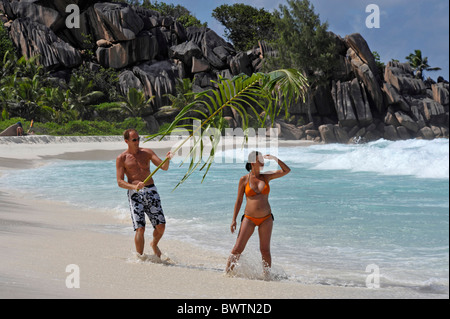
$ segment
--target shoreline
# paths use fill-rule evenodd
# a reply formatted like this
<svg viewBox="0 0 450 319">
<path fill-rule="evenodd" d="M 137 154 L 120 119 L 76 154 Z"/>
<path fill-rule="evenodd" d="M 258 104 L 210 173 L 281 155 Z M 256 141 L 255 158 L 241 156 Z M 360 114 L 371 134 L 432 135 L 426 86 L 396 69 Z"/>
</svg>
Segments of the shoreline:
<svg viewBox="0 0 450 319">
<path fill-rule="evenodd" d="M 288 280 L 268 281 L 224 276 L 225 263 L 228 256 L 166 236 L 161 241 L 160 248 L 173 262 L 157 263 L 151 255 L 144 261 L 137 258 L 134 252 L 134 235 L 129 220 L 119 220 L 110 212 L 80 208 L 60 202 L 38 199 L 12 192 L 0 185 L 0 252 L 2 260 L 0 267 L 0 298 L 97 298 L 206 299 L 340 299 L 425 298 L 421 293 L 400 288 L 372 289 L 367 288 L 304 284 Z M 105 160 L 124 150 L 126 145 L 122 141 L 107 143 L 103 142 L 54 144 L 41 144 L 26 153 L 27 144 L 17 144 L 13 153 L 4 158 L 5 145 L 0 144 L 0 180 L 2 170 L 27 169 L 55 160 Z M 66 288 L 66 281 L 71 272 L 66 272 L 66 266 L 75 264 L 80 268 L 80 288 Z M 150 147 L 163 154 L 172 146 L 173 141 L 161 141 L 151 145 L 143 142 L 143 147 Z M 150 254 L 149 244 L 151 233 L 147 230 L 145 253 Z M 429 298 L 447 298 L 448 295 L 429 294 Z M 124 233 L 118 230 L 129 224 L 131 231 Z M 20 158 L 11 157 L 21 153 L 25 155 Z"/>
<path fill-rule="evenodd" d="M 134 252 L 133 231 L 126 235 L 107 230 L 118 225 L 113 216 L 103 212 L 79 208 L 58 202 L 36 199 L 27 199 L 0 189 L 0 203 L 3 208 L 0 212 L 0 230 L 2 263 L 0 267 L 0 298 L 75 299 L 93 298 L 132 299 L 300 299 L 355 299 L 416 298 L 424 295 L 402 289 L 375 289 L 306 284 L 286 280 L 276 281 L 268 281 L 226 276 L 224 270 L 227 256 L 223 255 L 171 238 L 163 238 L 160 245 L 164 258 L 169 255 L 170 262 L 155 262 L 155 257 L 151 255 L 149 246 L 150 234 L 146 233 L 145 261 L 137 258 Z M 66 269 L 70 265 L 79 266 L 79 276 L 80 288 L 67 288 L 66 283 L 72 271 Z M 446 295 L 430 294 L 429 298 L 445 298 Z"/>
<path fill-rule="evenodd" d="M 54 136 L 25 136 L 23 137 L 0 137 L 0 170 L 20 168 L 26 169 L 38 166 L 50 160 L 115 160 L 118 155 L 127 149 L 122 136 L 64 136 L 60 137 Z M 313 145 L 319 144 L 312 141 L 299 141 L 276 139 L 263 139 L 262 141 L 254 137 L 249 139 L 249 145 L 254 146 L 301 147 Z M 179 136 L 174 138 L 165 138 L 161 141 L 155 140 L 141 143 L 141 147 L 154 149 L 158 156 L 162 157 L 178 143 L 182 140 Z M 223 137 L 219 145 L 219 150 L 236 148 L 240 147 L 241 143 L 240 138 L 228 137 Z"/>
</svg>

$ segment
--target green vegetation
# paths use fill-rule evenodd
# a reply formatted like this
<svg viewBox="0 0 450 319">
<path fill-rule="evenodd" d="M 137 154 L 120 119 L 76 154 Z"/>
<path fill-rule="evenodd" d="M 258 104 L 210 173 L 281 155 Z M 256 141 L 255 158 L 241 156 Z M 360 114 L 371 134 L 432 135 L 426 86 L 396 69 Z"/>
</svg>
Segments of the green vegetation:
<svg viewBox="0 0 450 319">
<path fill-rule="evenodd" d="M 275 30 L 276 38 L 272 43 L 272 47 L 276 48 L 277 52 L 277 56 L 269 59 L 265 67 L 269 70 L 281 68 L 293 68 L 304 71 L 307 76 L 310 83 L 314 85 L 328 80 L 331 76 L 336 62 L 335 53 L 335 44 L 332 38 L 328 32 L 328 24 L 320 22 L 319 15 L 314 12 L 314 6 L 307 0 L 287 0 L 289 6 L 279 5 L 279 11 L 275 10 L 274 14 Z"/>
<path fill-rule="evenodd" d="M 287 5 L 282 4 L 272 13 L 243 4 L 222 5 L 213 10 L 213 15 L 225 28 L 225 34 L 233 43 L 238 50 L 247 50 L 258 44 L 258 40 L 265 40 L 277 53 L 271 57 L 266 57 L 265 70 L 269 72 L 278 69 L 294 68 L 305 73 L 313 86 L 318 85 L 330 79 L 337 60 L 334 40 L 328 31 L 328 24 L 320 21 L 319 15 L 314 12 L 314 7 L 309 0 L 287 0 Z"/>
<path fill-rule="evenodd" d="M 37 62 L 40 57 L 36 56 L 28 60 L 24 57 L 18 58 L 12 51 L 7 51 L 0 62 L 0 131 L 20 120 L 23 123 L 29 123 L 34 120 L 33 133 L 38 134 L 61 135 L 121 135 L 124 129 L 135 127 L 146 134 L 146 123 L 142 119 L 144 107 L 148 107 L 149 100 L 145 101 L 143 93 L 133 88 L 126 97 L 122 97 L 116 90 L 117 74 L 114 70 L 101 68 L 97 70 L 91 70 L 85 64 L 73 71 L 69 83 L 51 78 Z"/>
<path fill-rule="evenodd" d="M 146 0 L 115 0 L 112 2 L 125 2 L 131 5 L 153 10 L 160 12 L 162 16 L 169 16 L 173 17 L 177 21 L 181 23 L 185 27 L 195 26 L 198 27 L 207 27 L 207 22 L 203 23 L 199 20 L 187 9 L 183 6 L 179 5 L 169 4 L 162 2 Z"/>
<path fill-rule="evenodd" d="M 134 128 L 143 133 L 144 134 L 149 134 L 144 120 L 140 118 L 130 118 L 120 122 L 94 121 L 85 121 L 77 120 L 69 121 L 63 124 L 59 124 L 55 122 L 48 122 L 44 123 L 40 122 L 34 122 L 33 126 L 30 132 L 39 135 L 73 136 L 92 136 L 115 135 L 122 135 L 124 130 L 130 128 Z M 2 131 L 8 127 L 20 121 L 24 128 L 25 132 L 29 131 L 31 121 L 19 117 L 15 117 L 4 121 L 0 121 L 0 131 Z"/>
<path fill-rule="evenodd" d="M 239 3 L 232 5 L 221 5 L 213 10 L 212 16 L 222 24 L 225 28 L 225 35 L 234 45 L 237 50 L 245 51 L 253 48 L 253 46 L 257 45 L 259 40 L 271 40 L 273 36 L 274 24 L 271 13 L 263 9 L 257 9 L 249 5 Z"/>
<path fill-rule="evenodd" d="M 0 22 L 0 57 L 2 57 L 4 56 L 6 52 L 11 51 L 11 52 L 14 51 L 14 47 L 12 42 L 10 38 L 9 37 L 8 33 L 5 29 L 2 22 L 1 24 Z"/>
<path fill-rule="evenodd" d="M 135 88 L 130 88 L 126 96 L 122 98 L 123 102 L 121 105 L 124 110 L 132 117 L 137 117 L 142 116 L 146 113 L 148 113 L 149 107 L 151 111 L 151 109 L 149 104 L 154 97 L 153 95 L 150 99 L 145 99 L 145 94 Z"/>
<path fill-rule="evenodd" d="M 378 52 L 377 51 L 373 51 L 372 53 L 375 59 L 375 62 L 377 66 L 379 74 L 384 74 L 385 67 L 386 67 L 384 63 L 381 60 L 381 58 Z"/>
</svg>

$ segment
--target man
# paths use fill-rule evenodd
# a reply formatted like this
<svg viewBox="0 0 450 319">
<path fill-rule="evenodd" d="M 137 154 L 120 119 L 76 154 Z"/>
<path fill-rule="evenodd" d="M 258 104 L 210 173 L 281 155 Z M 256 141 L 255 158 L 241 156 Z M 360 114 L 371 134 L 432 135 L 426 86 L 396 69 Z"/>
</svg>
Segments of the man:
<svg viewBox="0 0 450 319">
<path fill-rule="evenodd" d="M 137 253 L 143 256 L 144 248 L 144 235 L 146 222 L 145 215 L 146 213 L 154 228 L 153 235 L 153 240 L 150 244 L 156 256 L 161 257 L 161 252 L 157 245 L 164 234 L 166 222 L 161 205 L 162 204 L 152 177 L 145 185 L 143 182 L 150 174 L 150 161 L 158 167 L 163 161 L 151 149 L 141 148 L 139 146 L 140 138 L 138 132 L 132 128 L 124 132 L 124 140 L 128 145 L 128 149 L 117 157 L 116 162 L 116 170 L 118 186 L 128 190 L 128 197 L 133 225 L 135 232 L 135 244 Z M 169 163 L 173 156 L 169 151 L 166 156 L 169 160 L 160 168 L 166 171 L 169 169 Z M 127 181 L 123 180 L 125 175 L 127 176 Z"/>
</svg>

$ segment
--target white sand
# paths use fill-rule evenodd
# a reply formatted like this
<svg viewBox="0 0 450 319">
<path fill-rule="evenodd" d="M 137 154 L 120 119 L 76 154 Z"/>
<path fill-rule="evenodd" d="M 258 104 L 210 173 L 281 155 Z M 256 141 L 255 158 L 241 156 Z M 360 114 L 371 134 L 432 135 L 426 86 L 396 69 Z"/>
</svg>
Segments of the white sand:
<svg viewBox="0 0 450 319">
<path fill-rule="evenodd" d="M 418 298 L 410 290 L 407 295 L 403 289 L 381 289 L 353 288 L 318 285 L 306 285 L 286 280 L 276 281 L 267 281 L 227 277 L 223 272 L 227 256 L 212 252 L 196 246 L 164 237 L 160 244 L 161 250 L 173 260 L 169 263 L 156 263 L 154 255 L 144 262 L 134 255 L 134 234 L 131 228 L 128 234 L 113 231 L 125 223 L 107 212 L 85 210 L 55 202 L 26 198 L 23 194 L 13 193 L 6 188 L 0 190 L 0 298 L 134 298 L 195 299 L 244 298 L 248 299 L 335 298 Z M 81 143 L 77 142 L 40 144 L 0 144 L 0 172 L 5 169 L 28 168 L 54 158 L 91 159 L 112 159 L 126 148 L 123 141 Z M 72 263 L 79 267 L 80 288 L 67 288 L 66 280 L 72 273 L 65 270 Z M 142 146 L 154 148 L 163 154 L 172 144 L 168 141 L 147 143 Z M 147 231 L 145 253 L 150 254 L 149 244 L 151 232 Z"/>
</svg>

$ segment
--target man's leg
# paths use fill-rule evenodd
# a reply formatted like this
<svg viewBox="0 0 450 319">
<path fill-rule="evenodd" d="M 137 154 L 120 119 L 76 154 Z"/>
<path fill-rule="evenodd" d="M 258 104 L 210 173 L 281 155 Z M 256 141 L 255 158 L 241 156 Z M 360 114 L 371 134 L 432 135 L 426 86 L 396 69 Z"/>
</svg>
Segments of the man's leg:
<svg viewBox="0 0 450 319">
<path fill-rule="evenodd" d="M 158 246 L 158 244 L 164 233 L 165 229 L 165 224 L 158 224 L 160 225 L 156 225 L 153 234 L 153 240 L 150 244 L 156 256 L 160 258 L 161 256 L 161 252 Z"/>
<path fill-rule="evenodd" d="M 144 246 L 145 238 L 144 240 L 145 227 L 141 227 L 137 229 L 135 233 L 135 242 L 136 250 L 138 254 L 143 255 L 144 250 Z"/>
</svg>

